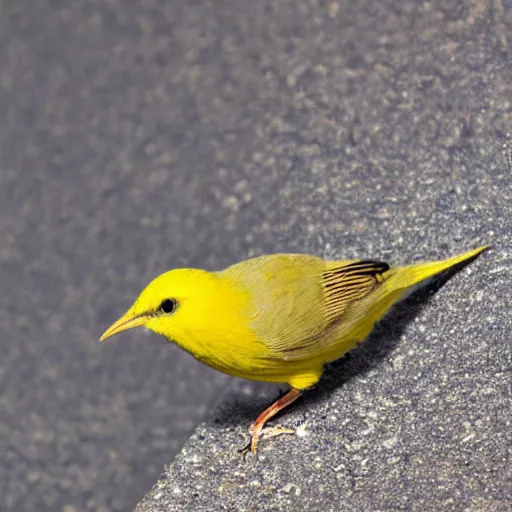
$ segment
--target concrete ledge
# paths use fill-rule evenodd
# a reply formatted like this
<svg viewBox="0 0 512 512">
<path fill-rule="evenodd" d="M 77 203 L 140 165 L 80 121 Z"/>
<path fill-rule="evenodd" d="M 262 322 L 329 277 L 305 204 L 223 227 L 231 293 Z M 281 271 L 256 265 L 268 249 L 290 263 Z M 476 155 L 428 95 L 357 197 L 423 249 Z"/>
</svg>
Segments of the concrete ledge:
<svg viewBox="0 0 512 512">
<path fill-rule="evenodd" d="M 323 381 L 279 419 L 282 424 L 298 427 L 300 435 L 263 440 L 258 461 L 249 456 L 244 462 L 236 452 L 247 439 L 246 428 L 254 418 L 280 391 L 275 387 L 234 380 L 211 421 L 201 424 L 176 459 L 137 508 L 137 512 L 234 510 L 241 511 L 266 510 L 438 510 L 507 511 L 511 503 L 510 441 L 511 345 L 507 332 L 512 326 L 497 292 L 505 292 L 505 275 L 487 273 L 496 265 L 496 256 L 489 253 L 457 275 L 428 300 L 426 293 L 420 292 L 395 308 L 379 325 L 370 338 L 347 357 L 331 365 Z"/>
</svg>

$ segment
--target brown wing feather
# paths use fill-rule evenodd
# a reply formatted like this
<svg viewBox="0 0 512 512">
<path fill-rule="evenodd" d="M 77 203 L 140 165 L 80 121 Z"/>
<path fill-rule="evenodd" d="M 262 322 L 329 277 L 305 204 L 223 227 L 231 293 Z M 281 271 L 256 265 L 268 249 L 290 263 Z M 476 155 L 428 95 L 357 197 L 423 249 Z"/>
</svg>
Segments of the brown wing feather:
<svg viewBox="0 0 512 512">
<path fill-rule="evenodd" d="M 349 304 L 364 297 L 370 292 L 384 279 L 382 274 L 389 270 L 389 265 L 384 262 L 365 260 L 360 260 L 347 264 L 343 264 L 337 267 L 331 267 L 322 274 L 322 284 L 325 296 L 325 313 L 328 323 L 336 322 L 343 314 Z"/>
</svg>

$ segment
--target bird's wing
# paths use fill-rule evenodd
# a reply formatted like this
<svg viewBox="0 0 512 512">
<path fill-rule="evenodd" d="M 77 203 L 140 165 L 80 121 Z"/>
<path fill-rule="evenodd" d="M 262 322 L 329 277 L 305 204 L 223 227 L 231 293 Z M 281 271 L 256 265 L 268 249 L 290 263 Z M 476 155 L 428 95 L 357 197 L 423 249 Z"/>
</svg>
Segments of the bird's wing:
<svg viewBox="0 0 512 512">
<path fill-rule="evenodd" d="M 324 311 L 328 324 L 339 321 L 349 304 L 354 302 L 363 298 L 384 280 L 383 274 L 390 269 L 388 264 L 384 262 L 365 260 L 359 260 L 346 264 L 338 265 L 334 265 L 323 272 L 321 281 L 324 294 Z"/>
<path fill-rule="evenodd" d="M 388 270 L 389 266 L 382 262 L 360 260 L 328 262 L 307 255 L 273 255 L 247 261 L 241 274 L 245 288 L 249 287 L 252 291 L 254 315 L 251 319 L 251 326 L 269 352 L 261 356 L 276 359 L 290 359 L 301 358 L 302 354 L 321 342 L 325 334 L 342 319 L 343 314 L 349 305 L 365 296 L 383 280 L 382 274 Z"/>
</svg>

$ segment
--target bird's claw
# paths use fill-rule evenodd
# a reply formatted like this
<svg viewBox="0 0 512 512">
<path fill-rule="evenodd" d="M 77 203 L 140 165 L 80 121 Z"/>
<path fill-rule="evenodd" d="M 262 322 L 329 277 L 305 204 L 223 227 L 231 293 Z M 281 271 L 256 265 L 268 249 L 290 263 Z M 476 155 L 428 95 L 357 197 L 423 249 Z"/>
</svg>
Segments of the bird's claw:
<svg viewBox="0 0 512 512">
<path fill-rule="evenodd" d="M 249 451 L 257 458 L 257 449 L 260 438 L 270 438 L 285 434 L 296 434 L 295 429 L 288 428 L 277 425 L 273 427 L 268 427 L 262 430 L 256 432 L 250 431 L 250 439 L 248 443 L 242 448 L 238 450 L 238 451 L 245 460 L 245 457 Z"/>
<path fill-rule="evenodd" d="M 270 438 L 285 434 L 291 435 L 296 433 L 295 429 L 283 427 L 279 425 L 277 425 L 273 427 L 269 427 L 263 430 L 262 435 L 263 438 Z"/>
<path fill-rule="evenodd" d="M 247 454 L 251 449 L 251 439 L 245 446 L 238 450 L 238 452 L 242 457 L 245 461 L 245 458 Z"/>
</svg>

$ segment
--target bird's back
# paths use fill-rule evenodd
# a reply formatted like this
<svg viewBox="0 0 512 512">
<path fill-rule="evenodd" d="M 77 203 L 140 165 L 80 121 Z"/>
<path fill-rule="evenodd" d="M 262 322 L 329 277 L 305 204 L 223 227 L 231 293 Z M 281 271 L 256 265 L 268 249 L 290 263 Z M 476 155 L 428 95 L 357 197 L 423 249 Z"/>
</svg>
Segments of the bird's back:
<svg viewBox="0 0 512 512">
<path fill-rule="evenodd" d="M 264 357 L 285 361 L 314 358 L 315 352 L 324 345 L 323 338 L 332 337 L 342 315 L 351 303 L 362 298 L 378 285 L 380 280 L 377 276 L 388 270 L 387 264 L 381 262 L 352 260 L 328 262 L 313 256 L 298 254 L 277 254 L 251 259 L 228 268 L 223 273 L 231 278 L 237 285 L 250 292 L 252 299 L 252 316 L 250 320 L 250 327 L 262 341 L 268 352 Z"/>
<path fill-rule="evenodd" d="M 254 258 L 234 265 L 224 271 L 236 284 L 246 290 L 250 290 L 253 314 L 250 322 L 253 329 L 272 352 L 279 352 L 294 344 L 295 340 L 315 335 L 325 327 L 324 317 L 322 308 L 323 300 L 323 292 L 320 283 L 320 277 L 324 268 L 324 261 L 314 256 L 296 254 L 277 254 Z"/>
</svg>

